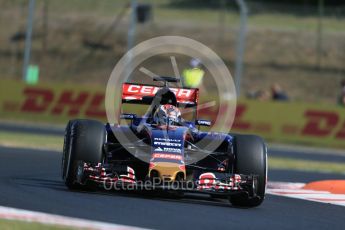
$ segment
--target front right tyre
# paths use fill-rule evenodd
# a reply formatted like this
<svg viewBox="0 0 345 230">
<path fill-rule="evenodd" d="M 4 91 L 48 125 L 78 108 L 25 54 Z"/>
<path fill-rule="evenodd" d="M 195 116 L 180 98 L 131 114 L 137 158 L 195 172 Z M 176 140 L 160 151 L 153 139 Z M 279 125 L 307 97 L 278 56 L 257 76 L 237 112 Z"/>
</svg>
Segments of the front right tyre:
<svg viewBox="0 0 345 230">
<path fill-rule="evenodd" d="M 97 164 L 102 162 L 104 156 L 103 151 L 103 146 L 105 142 L 106 138 L 106 131 L 104 126 L 101 122 L 92 120 L 84 120 L 78 119 L 69 121 L 66 127 L 65 132 L 62 161 L 62 178 L 64 182 L 69 189 L 78 189 L 83 187 L 81 184 L 77 183 L 78 166 L 80 162 L 84 162 L 93 164 Z"/>
</svg>

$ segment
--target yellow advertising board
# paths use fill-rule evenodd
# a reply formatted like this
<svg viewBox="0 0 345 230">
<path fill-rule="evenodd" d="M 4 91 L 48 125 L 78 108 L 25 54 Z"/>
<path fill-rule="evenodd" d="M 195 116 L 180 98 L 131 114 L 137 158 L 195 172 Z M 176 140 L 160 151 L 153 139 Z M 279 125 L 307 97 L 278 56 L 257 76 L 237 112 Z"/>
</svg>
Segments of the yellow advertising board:
<svg viewBox="0 0 345 230">
<path fill-rule="evenodd" d="M 318 105 L 287 102 L 262 102 L 251 100 L 240 100 L 237 105 L 236 118 L 231 132 L 250 133 L 257 134 L 271 141 L 298 143 L 310 145 L 329 147 L 345 148 L 345 108 L 332 105 Z M 0 119 L 20 120 L 55 123 L 66 123 L 69 119 L 78 118 L 88 118 L 106 121 L 106 114 L 104 106 L 104 100 L 105 88 L 96 88 L 92 86 L 60 85 L 43 84 L 32 86 L 16 81 L 0 81 Z M 222 108 L 204 108 L 199 111 L 199 118 L 213 120 Z"/>
<path fill-rule="evenodd" d="M 96 88 L 92 86 L 80 86 L 73 84 L 64 85 L 54 84 L 41 84 L 33 86 L 24 84 L 25 83 L 14 81 L 1 81 L 0 90 L 0 103 L 1 101 L 0 115 L 1 119 L 10 119 L 34 121 L 40 122 L 61 123 L 66 123 L 69 119 L 78 118 L 76 117 L 84 118 L 86 117 L 105 121 L 106 114 L 104 107 L 104 89 Z"/>
<path fill-rule="evenodd" d="M 340 107 L 333 105 L 321 105 L 305 104 L 286 102 L 264 102 L 243 100 L 238 102 L 237 106 L 235 122 L 232 128 L 233 132 L 248 133 L 252 133 L 260 135 L 269 140 L 273 141 L 295 143 L 328 147 L 345 148 L 345 108 Z"/>
</svg>

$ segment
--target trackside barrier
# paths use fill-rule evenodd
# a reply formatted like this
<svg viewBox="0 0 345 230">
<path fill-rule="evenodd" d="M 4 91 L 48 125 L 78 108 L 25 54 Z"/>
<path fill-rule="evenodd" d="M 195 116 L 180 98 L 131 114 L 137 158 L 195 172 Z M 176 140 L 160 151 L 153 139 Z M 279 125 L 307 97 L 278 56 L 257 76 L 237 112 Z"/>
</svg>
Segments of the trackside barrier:
<svg viewBox="0 0 345 230">
<path fill-rule="evenodd" d="M 264 102 L 244 100 L 240 100 L 237 105 L 236 116 L 232 132 L 249 133 L 259 134 L 268 140 L 282 142 L 297 143 L 309 145 L 345 148 L 345 108 L 339 107 L 332 105 L 319 105 L 295 103 Z M 2 80 L 0 83 L 0 117 L 3 121 L 7 119 L 14 120 L 32 121 L 50 123 L 66 123 L 69 119 L 76 118 L 88 118 L 106 121 L 106 114 L 104 106 L 104 89 L 91 86 L 60 85 L 42 84 L 34 86 L 26 85 L 20 82 Z M 211 108 L 205 108 L 199 111 L 199 118 L 213 120 L 218 112 L 225 108 L 213 107 Z"/>
</svg>

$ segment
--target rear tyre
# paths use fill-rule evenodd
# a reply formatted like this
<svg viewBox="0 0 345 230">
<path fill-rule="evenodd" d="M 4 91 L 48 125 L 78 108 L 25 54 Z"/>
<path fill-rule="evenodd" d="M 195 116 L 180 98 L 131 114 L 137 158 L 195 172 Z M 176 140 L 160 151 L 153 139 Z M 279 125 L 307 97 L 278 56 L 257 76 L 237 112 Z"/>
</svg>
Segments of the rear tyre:
<svg viewBox="0 0 345 230">
<path fill-rule="evenodd" d="M 106 131 L 103 124 L 100 122 L 92 120 L 71 120 L 66 127 L 64 145 L 63 149 L 62 166 L 62 177 L 66 185 L 70 189 L 78 189 L 83 187 L 82 185 L 76 182 L 77 177 L 78 165 L 81 162 L 85 162 L 95 164 L 102 162 L 103 156 L 103 144 L 105 143 L 106 135 Z"/>
<path fill-rule="evenodd" d="M 234 141 L 235 164 L 234 173 L 239 174 L 249 175 L 253 174 L 258 176 L 257 186 L 257 192 L 256 190 L 257 197 L 251 198 L 245 195 L 236 195 L 230 197 L 230 201 L 233 205 L 237 206 L 248 207 L 252 207 L 259 206 L 263 201 L 265 197 L 266 184 L 267 174 L 267 150 L 266 146 L 264 142 L 260 137 L 253 135 L 236 135 Z"/>
</svg>

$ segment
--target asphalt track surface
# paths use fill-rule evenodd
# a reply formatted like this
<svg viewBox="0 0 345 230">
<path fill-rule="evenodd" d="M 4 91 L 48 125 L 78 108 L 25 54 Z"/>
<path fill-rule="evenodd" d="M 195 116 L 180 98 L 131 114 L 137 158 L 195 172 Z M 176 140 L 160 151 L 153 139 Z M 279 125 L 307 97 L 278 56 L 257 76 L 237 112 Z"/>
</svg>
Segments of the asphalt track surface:
<svg viewBox="0 0 345 230">
<path fill-rule="evenodd" d="M 49 151 L 9 148 L 0 147 L 0 205 L 67 216 L 141 227 L 159 229 L 296 229 L 344 229 L 345 223 L 344 215 L 345 211 L 344 207 L 270 195 L 266 199 L 262 205 L 256 208 L 246 209 L 233 207 L 225 200 L 218 200 L 203 196 L 188 195 L 181 199 L 124 193 L 102 191 L 90 192 L 72 192 L 65 187 L 60 177 L 60 169 L 61 153 Z M 270 170 L 269 179 L 276 181 L 305 182 L 321 179 L 338 179 L 345 177 L 342 175 L 322 174 L 286 171 L 282 170 L 276 171 Z"/>
</svg>

